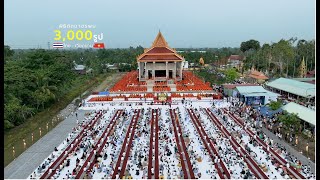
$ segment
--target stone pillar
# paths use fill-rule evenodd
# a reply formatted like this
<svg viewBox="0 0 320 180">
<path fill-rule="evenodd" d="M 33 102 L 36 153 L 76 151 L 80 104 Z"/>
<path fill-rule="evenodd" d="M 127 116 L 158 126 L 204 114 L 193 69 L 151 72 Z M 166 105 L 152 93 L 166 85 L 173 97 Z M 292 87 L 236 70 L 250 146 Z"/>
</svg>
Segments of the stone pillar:
<svg viewBox="0 0 320 180">
<path fill-rule="evenodd" d="M 180 77 L 182 80 L 182 76 L 183 64 L 184 63 L 180 62 Z"/>
<path fill-rule="evenodd" d="M 176 78 L 176 60 L 174 63 L 173 77 L 175 80 Z"/>
<path fill-rule="evenodd" d="M 147 65 L 146 61 L 145 64 L 145 78 L 148 79 L 149 79 L 149 75 Z"/>
<path fill-rule="evenodd" d="M 146 78 L 147 78 L 148 74 L 147 76 L 148 73 L 147 68 L 147 64 L 148 63 L 144 62 L 144 72 L 143 77 Z"/>
<path fill-rule="evenodd" d="M 138 74 L 138 78 L 140 82 L 141 74 L 141 64 L 142 63 L 138 62 L 139 71 Z"/>
<path fill-rule="evenodd" d="M 153 62 L 152 76 L 152 78 L 155 78 L 155 62 Z"/>
<path fill-rule="evenodd" d="M 168 80 L 169 76 L 168 65 L 168 61 L 166 61 L 166 77 Z"/>
</svg>

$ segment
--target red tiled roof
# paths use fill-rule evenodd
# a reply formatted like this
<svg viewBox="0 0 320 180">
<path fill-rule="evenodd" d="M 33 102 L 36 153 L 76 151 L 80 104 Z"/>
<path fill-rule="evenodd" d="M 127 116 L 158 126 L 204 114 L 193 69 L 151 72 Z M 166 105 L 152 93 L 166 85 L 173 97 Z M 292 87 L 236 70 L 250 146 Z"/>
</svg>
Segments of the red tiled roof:
<svg viewBox="0 0 320 180">
<path fill-rule="evenodd" d="M 255 79 L 260 79 L 265 80 L 269 78 L 265 76 L 264 76 L 250 75 L 248 76 L 251 77 Z"/>
<path fill-rule="evenodd" d="M 313 71 L 308 71 L 307 74 L 314 75 L 315 74 L 315 70 L 311 70 Z"/>
<path fill-rule="evenodd" d="M 173 54 L 174 55 L 146 55 L 139 60 L 181 60 L 180 58 Z"/>
<path fill-rule="evenodd" d="M 263 72 L 255 71 L 251 71 L 251 74 L 250 72 L 249 77 L 251 77 L 255 79 L 262 79 L 265 80 L 269 78 L 262 73 Z"/>
<path fill-rule="evenodd" d="M 159 32 L 150 49 L 145 49 L 145 52 L 137 57 L 137 60 L 140 61 L 160 61 L 165 60 L 163 61 L 169 60 L 178 61 L 182 61 L 185 59 L 175 52 L 177 51 L 170 48 L 161 33 L 162 32 Z"/>
<path fill-rule="evenodd" d="M 239 55 L 231 55 L 229 58 L 229 60 L 243 60 L 243 57 Z"/>
<path fill-rule="evenodd" d="M 154 48 L 147 52 L 146 54 L 155 53 L 174 53 L 174 52 L 164 47 L 154 47 Z"/>
</svg>

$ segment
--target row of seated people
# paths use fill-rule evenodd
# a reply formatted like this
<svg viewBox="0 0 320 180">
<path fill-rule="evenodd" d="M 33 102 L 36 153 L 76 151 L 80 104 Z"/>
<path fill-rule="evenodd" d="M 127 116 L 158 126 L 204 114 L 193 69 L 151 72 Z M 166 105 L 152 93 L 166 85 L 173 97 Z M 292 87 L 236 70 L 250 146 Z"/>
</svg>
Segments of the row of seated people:
<svg viewBox="0 0 320 180">
<path fill-rule="evenodd" d="M 189 97 L 195 97 L 195 95 L 191 94 L 186 94 L 172 93 L 171 96 L 171 98 L 177 98 L 182 97 L 180 98 Z"/>
<path fill-rule="evenodd" d="M 94 97 L 89 100 L 89 102 L 98 101 L 112 101 L 113 99 L 113 97 L 107 96 L 103 97 Z"/>
<path fill-rule="evenodd" d="M 126 96 L 124 95 L 120 95 L 122 94 L 115 96 L 112 97 L 115 98 L 126 98 Z"/>
<path fill-rule="evenodd" d="M 145 92 L 147 91 L 147 87 L 138 86 L 134 87 L 134 86 L 129 87 L 131 86 L 118 87 L 114 86 L 114 87 L 110 89 L 110 92 L 124 92 L 128 91 L 141 92 Z"/>
<path fill-rule="evenodd" d="M 198 94 L 202 97 L 212 97 L 216 99 L 218 98 L 216 97 L 222 97 L 222 95 L 220 94 L 210 94 L 204 93 L 206 94 L 203 93 Z"/>
<path fill-rule="evenodd" d="M 211 90 L 213 89 L 209 86 L 204 84 L 199 85 L 201 84 L 197 85 L 177 85 L 176 87 L 177 91 L 204 91 Z"/>
<path fill-rule="evenodd" d="M 143 96 L 146 98 L 154 98 L 154 95 L 152 93 L 148 93 Z"/>
<path fill-rule="evenodd" d="M 128 98 L 142 98 L 142 95 L 138 94 L 130 94 Z"/>
<path fill-rule="evenodd" d="M 200 95 L 198 96 L 205 97 L 213 97 L 213 94 L 205 94 L 201 93 L 197 95 Z"/>
<path fill-rule="evenodd" d="M 178 93 L 172 93 L 171 96 L 173 98 L 179 98 L 184 96 Z"/>
<path fill-rule="evenodd" d="M 153 89 L 153 91 L 171 91 L 171 88 L 167 86 L 154 86 Z"/>
<path fill-rule="evenodd" d="M 128 98 L 124 95 L 118 95 L 116 96 L 108 96 L 94 97 L 89 100 L 89 102 L 96 101 L 113 101 L 113 99 L 126 98 Z"/>
</svg>

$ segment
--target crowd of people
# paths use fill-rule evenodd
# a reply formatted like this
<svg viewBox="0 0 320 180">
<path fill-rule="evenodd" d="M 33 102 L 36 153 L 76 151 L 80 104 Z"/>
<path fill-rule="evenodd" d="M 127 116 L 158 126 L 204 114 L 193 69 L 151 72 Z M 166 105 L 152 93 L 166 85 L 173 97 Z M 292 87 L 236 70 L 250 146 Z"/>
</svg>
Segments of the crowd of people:
<svg viewBox="0 0 320 180">
<path fill-rule="evenodd" d="M 267 137 L 267 136 L 262 130 L 263 126 L 271 131 L 276 134 L 279 139 L 283 138 L 279 128 L 283 127 L 282 126 L 281 122 L 279 122 L 277 117 L 281 112 L 276 113 L 271 115 L 267 114 L 263 115 L 260 114 L 260 109 L 258 108 L 256 109 L 251 106 L 248 106 L 237 98 L 231 97 L 227 97 L 227 101 L 231 102 L 231 106 L 229 106 L 228 110 L 235 115 L 242 119 L 246 124 L 249 127 L 258 134 L 259 138 L 263 140 L 273 148 L 291 165 L 295 167 L 308 179 L 314 179 L 315 177 L 314 173 L 312 173 L 309 165 L 301 165 L 301 161 L 297 159 L 294 155 L 287 151 L 287 149 L 282 145 L 278 143 L 274 143 L 273 139 Z M 284 172 L 280 172 L 283 178 L 287 178 L 289 173 Z M 294 137 L 289 135 L 285 138 L 291 138 L 291 143 Z M 271 162 L 277 166 L 276 161 Z"/>
<path fill-rule="evenodd" d="M 258 115 L 258 111 L 234 98 L 199 102 L 187 99 L 177 100 L 171 104 L 160 104 L 154 105 L 144 102 L 134 102 L 85 103 L 85 107 L 93 110 L 84 118 L 79 118 L 77 125 L 68 136 L 50 155 L 29 177 L 29 179 L 37 179 L 41 177 L 58 157 L 77 136 L 86 125 L 103 109 L 103 115 L 93 126 L 83 130 L 83 138 L 79 139 L 80 143 L 55 170 L 52 170 L 52 178 L 59 179 L 75 179 L 82 168 L 84 172 L 81 178 L 110 179 L 115 174 L 118 179 L 121 168 L 125 168 L 124 178 L 143 179 L 148 178 L 148 166 L 152 166 L 151 171 L 154 178 L 155 162 L 154 152 L 150 155 L 151 120 L 154 115 L 152 109 L 157 110 L 157 114 L 159 130 L 158 134 L 159 152 L 159 177 L 167 179 L 185 178 L 182 166 L 186 161 L 180 157 L 181 153 L 178 149 L 179 144 L 175 136 L 175 128 L 181 128 L 183 141 L 178 141 L 186 144 L 187 153 L 183 155 L 190 161 L 195 178 L 209 178 L 213 179 L 220 178 L 215 164 L 222 161 L 228 170 L 232 179 L 252 179 L 257 178 L 244 159 L 234 148 L 231 144 L 229 138 L 224 135 L 210 118 L 204 108 L 208 108 L 261 168 L 270 179 L 290 179 L 290 173 L 280 166 L 274 158 L 269 154 L 241 127 L 226 113 L 221 109 L 227 107 L 228 111 L 244 120 L 245 126 L 251 129 L 260 138 L 284 158 L 288 163 L 300 165 L 299 170 L 306 178 L 311 179 L 316 178 L 308 165 L 302 165 L 300 161 L 284 147 L 265 135 L 261 130 L 262 125 L 266 125 L 275 120 L 276 116 L 265 117 Z M 213 159 L 200 137 L 195 125 L 188 113 L 189 108 L 194 110 L 195 114 L 220 156 Z M 135 109 L 141 109 L 140 115 L 135 128 L 132 144 L 126 145 L 124 142 L 131 122 L 137 113 L 133 113 Z M 100 154 L 94 153 L 93 168 L 83 167 L 85 163 L 101 138 L 107 139 Z M 128 160 L 123 167 L 115 168 L 120 157 L 123 165 L 123 158 L 120 152 L 123 147 L 129 151 Z M 114 116 L 116 118 L 115 125 L 113 129 L 108 126 Z M 111 132 L 107 138 L 103 132 L 107 129 Z M 178 116 L 177 120 L 170 113 L 170 109 Z M 119 116 L 115 116 L 118 110 L 122 111 Z M 152 165 L 148 164 L 151 157 Z M 176 126 L 171 122 L 176 121 Z"/>
</svg>

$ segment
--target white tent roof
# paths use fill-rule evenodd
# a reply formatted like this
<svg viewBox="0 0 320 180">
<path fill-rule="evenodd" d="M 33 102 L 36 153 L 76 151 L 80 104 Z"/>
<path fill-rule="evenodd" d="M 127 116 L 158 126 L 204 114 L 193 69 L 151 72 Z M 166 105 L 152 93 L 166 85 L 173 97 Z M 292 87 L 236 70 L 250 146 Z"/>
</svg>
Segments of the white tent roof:
<svg viewBox="0 0 320 180">
<path fill-rule="evenodd" d="M 296 80 L 284 78 L 280 78 L 270 82 L 266 83 L 266 85 L 283 91 L 287 92 L 304 97 L 306 97 L 311 98 L 315 96 L 315 85 L 310 83 L 302 82 Z"/>
<path fill-rule="evenodd" d="M 85 66 L 83 65 L 76 65 L 75 68 L 75 70 L 84 70 L 85 68 Z"/>
<path fill-rule="evenodd" d="M 265 89 L 261 86 L 236 86 L 236 88 L 241 95 L 248 96 L 266 96 L 275 97 L 280 96 L 279 94 L 271 92 Z"/>
<path fill-rule="evenodd" d="M 316 118 L 315 117 L 315 111 L 311 109 L 306 107 L 293 102 L 291 102 L 281 108 L 284 110 L 285 110 L 290 113 L 297 113 L 299 118 L 313 125 L 315 125 Z"/>
</svg>

